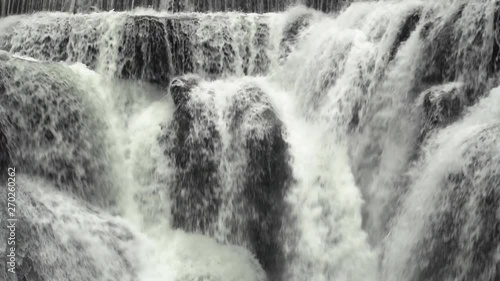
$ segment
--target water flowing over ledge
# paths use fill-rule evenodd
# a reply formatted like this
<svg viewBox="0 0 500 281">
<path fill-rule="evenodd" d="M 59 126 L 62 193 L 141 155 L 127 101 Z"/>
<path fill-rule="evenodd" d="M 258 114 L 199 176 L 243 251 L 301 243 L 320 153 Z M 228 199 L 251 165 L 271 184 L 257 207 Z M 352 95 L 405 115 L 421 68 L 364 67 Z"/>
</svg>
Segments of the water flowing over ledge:
<svg viewBox="0 0 500 281">
<path fill-rule="evenodd" d="M 411 0 L 407 1 L 355 2 L 335 16 L 300 7 L 280 13 L 248 14 L 238 12 L 201 14 L 142 11 L 83 14 L 45 13 L 1 18 L 0 24 L 0 78 L 0 164 L 23 167 L 20 175 L 26 225 L 34 227 L 21 230 L 30 251 L 23 252 L 17 272 L 31 280 L 92 280 L 104 276 L 111 280 L 253 280 L 257 281 L 302 280 L 378 281 L 465 280 L 494 281 L 499 279 L 500 146 L 499 67 L 499 6 L 496 0 L 439 2 Z M 56 258 L 44 263 L 41 258 L 49 251 Z M 96 256 L 88 255 L 97 247 L 101 252 Z M 106 267 L 102 256 L 114 261 Z"/>
<path fill-rule="evenodd" d="M 152 8 L 156 10 L 175 12 L 202 12 L 235 11 L 260 13 L 284 11 L 291 6 L 301 4 L 311 8 L 326 12 L 338 11 L 351 0 L 3 0 L 1 7 L 0 16 L 5 16 L 19 14 L 24 14 L 42 11 L 57 11 L 73 13 L 82 13 L 100 11 L 123 11 L 132 10 L 135 8 Z"/>
<path fill-rule="evenodd" d="M 171 77 L 188 73 L 195 73 L 210 80 L 233 75 L 264 75 L 278 62 L 278 58 L 286 56 L 288 40 L 293 39 L 294 34 L 284 37 L 280 34 L 284 25 L 289 24 L 283 16 L 274 14 L 256 15 L 247 15 L 238 13 L 220 14 L 168 14 L 154 13 L 138 14 L 116 13 L 88 15 L 48 14 L 38 14 L 28 18 L 22 17 L 12 17 L 2 28 L 0 48 L 15 53 L 44 60 L 74 62 L 80 62 L 97 71 L 109 73 L 120 78 L 145 80 L 149 82 L 168 85 Z M 315 12 L 308 10 L 297 10 L 297 18 L 312 16 Z M 295 30 L 303 25 L 299 23 Z"/>
</svg>

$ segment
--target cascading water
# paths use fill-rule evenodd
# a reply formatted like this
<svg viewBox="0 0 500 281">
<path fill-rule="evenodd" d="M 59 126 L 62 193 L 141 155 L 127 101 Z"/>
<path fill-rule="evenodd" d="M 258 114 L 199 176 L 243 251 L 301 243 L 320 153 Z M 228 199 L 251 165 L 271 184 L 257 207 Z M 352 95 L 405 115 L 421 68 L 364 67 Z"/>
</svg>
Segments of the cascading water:
<svg viewBox="0 0 500 281">
<path fill-rule="evenodd" d="M 0 16 L 4 16 L 16 14 L 31 13 L 39 11 L 60 11 L 74 13 L 100 11 L 109 11 L 114 10 L 118 11 L 131 10 L 138 7 L 175 12 L 198 11 L 196 12 L 219 11 L 234 11 L 255 12 L 259 13 L 270 12 L 283 11 L 291 5 L 300 4 L 326 12 L 338 11 L 344 5 L 352 0 L 2 0 L 0 7 Z"/>
<path fill-rule="evenodd" d="M 0 164 L 2 171 L 14 166 L 17 171 L 17 238 L 15 273 L 8 271 L 8 244 L 0 243 L 1 280 L 228 280 L 295 280 L 334 281 L 421 280 L 492 281 L 500 279 L 500 180 L 499 111 L 500 5 L 496 0 L 446 1 L 403 0 L 353 3 L 336 14 L 327 14 L 300 6 L 278 13 L 250 14 L 238 12 L 210 13 L 170 13 L 172 8 L 162 1 L 108 1 L 84 2 L 101 10 L 123 10 L 149 5 L 166 11 L 141 10 L 82 14 L 45 12 L 0 19 L 0 84 Z M 84 1 L 3 1 L 2 15 L 47 10 L 79 12 Z M 175 10 L 239 10 L 240 1 L 195 1 L 199 5 Z M 285 9 L 284 1 L 254 1 L 241 11 L 280 11 Z M 1 222 L 7 221 L 7 190 L 1 188 Z M 307 1 L 327 11 L 331 1 Z M 1 241 L 8 241 L 9 229 L 0 228 Z M 7 182 L 4 171 L 0 180 Z"/>
</svg>

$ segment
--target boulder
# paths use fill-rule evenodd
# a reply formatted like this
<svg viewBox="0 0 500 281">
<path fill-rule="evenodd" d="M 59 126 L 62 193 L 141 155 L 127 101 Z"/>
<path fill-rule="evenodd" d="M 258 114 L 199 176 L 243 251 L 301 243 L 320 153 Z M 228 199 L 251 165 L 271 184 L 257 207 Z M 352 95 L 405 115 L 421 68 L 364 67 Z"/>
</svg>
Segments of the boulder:
<svg viewBox="0 0 500 281">
<path fill-rule="evenodd" d="M 240 209 L 243 213 L 239 214 L 241 221 L 236 226 L 244 240 L 238 242 L 248 245 L 249 249 L 254 253 L 271 280 L 281 280 L 285 264 L 285 255 L 281 236 L 287 213 L 287 205 L 284 199 L 293 180 L 287 144 L 283 137 L 283 125 L 263 91 L 259 88 L 250 85 L 243 88 L 234 96 L 229 115 L 230 132 L 233 136 L 234 142 L 232 146 L 241 151 L 245 159 L 242 172 L 243 178 L 240 188 Z"/>
<path fill-rule="evenodd" d="M 0 276 L 5 273 L 7 278 L 1 280 L 35 281 L 70 280 L 79 281 L 102 279 L 113 281 L 136 281 L 140 261 L 137 254 L 141 251 L 138 239 L 125 223 L 104 213 L 96 208 L 73 198 L 69 195 L 59 191 L 49 183 L 39 178 L 27 176 L 18 172 L 16 176 L 16 206 L 15 243 L 7 246 L 6 253 L 0 247 L 2 267 L 6 264 L 5 259 L 11 247 L 16 248 L 14 252 L 16 257 L 15 273 L 1 271 Z M 6 200 L 0 200 L 1 209 L 0 220 L 6 222 Z M 0 229 L 0 238 L 10 237 L 10 230 L 5 226 Z M 1 189 L 0 194 L 3 198 L 7 198 L 6 189 Z"/>
<path fill-rule="evenodd" d="M 102 116 L 90 96 L 78 83 L 78 77 L 65 66 L 60 64 L 35 62 L 13 58 L 5 62 L 0 60 L 0 123 L 13 164 L 21 168 L 24 173 L 43 177 L 51 181 L 60 189 L 101 206 L 111 205 L 115 199 L 108 161 L 109 155 L 107 150 L 106 125 L 98 116 Z"/>
<path fill-rule="evenodd" d="M 198 87 L 198 78 L 186 76 L 172 80 L 170 92 L 176 106 L 173 121 L 164 128 L 159 140 L 165 154 L 172 162 L 175 173 L 168 185 L 170 190 L 172 222 L 172 227 L 214 236 L 222 221 L 227 232 L 216 234 L 223 236 L 222 241 L 245 247 L 254 254 L 271 280 L 281 280 L 285 265 L 285 252 L 282 237 L 284 222 L 288 216 L 287 205 L 284 199 L 293 181 L 288 145 L 284 139 L 284 128 L 266 95 L 260 88 L 246 84 L 229 97 L 229 105 L 223 109 L 223 115 L 219 117 L 213 95 L 222 94 Z M 231 183 L 224 181 L 227 174 L 231 172 Z M 220 117 L 225 121 L 225 126 L 219 127 Z M 227 137 L 222 139 L 223 134 Z"/>
<path fill-rule="evenodd" d="M 426 280 L 433 281 L 453 279 L 459 281 L 471 280 L 486 281 L 500 280 L 500 270 L 498 266 L 498 249 L 500 245 L 500 222 L 498 216 L 500 212 L 500 176 L 498 162 L 500 158 L 500 149 L 498 139 L 500 135 L 500 125 L 496 124 L 488 127 L 471 136 L 464 144 L 468 147 L 463 154 L 457 156 L 462 162 L 461 166 L 445 176 L 439 193 L 437 210 L 430 215 L 428 233 L 424 236 L 415 249 L 416 272 L 411 280 Z"/>
<path fill-rule="evenodd" d="M 161 145 L 164 149 L 164 154 L 172 161 L 176 172 L 170 184 L 170 195 L 172 202 L 172 226 L 191 232 L 210 233 L 213 229 L 213 225 L 217 218 L 220 205 L 219 191 L 220 187 L 218 172 L 221 150 L 220 140 L 221 136 L 216 126 L 216 114 L 214 110 L 215 106 L 210 101 L 210 97 L 206 97 L 209 101 L 201 100 L 196 96 L 191 95 L 192 88 L 196 86 L 196 79 L 192 78 L 178 78 L 173 81 L 170 90 L 172 96 L 177 107 L 174 116 L 173 121 L 164 128 L 159 139 Z"/>
<path fill-rule="evenodd" d="M 422 98 L 421 107 L 422 105 L 422 124 L 419 136 L 419 142 L 423 142 L 429 134 L 436 129 L 444 127 L 456 120 L 457 120 L 465 108 L 468 104 L 464 91 L 463 84 L 461 83 L 450 83 L 439 86 L 433 87 L 421 94 Z"/>
<path fill-rule="evenodd" d="M 426 21 L 421 31 L 421 38 L 423 42 L 422 55 L 423 62 L 418 65 L 415 82 L 418 89 L 424 89 L 431 86 L 457 81 L 463 82 L 468 102 L 474 102 L 492 87 L 491 78 L 497 78 L 495 65 L 497 49 L 495 36 L 496 30 L 490 22 L 494 16 L 497 5 L 493 2 L 487 2 L 480 4 L 473 2 L 468 2 L 456 6 L 454 11 L 439 17 L 433 17 Z"/>
</svg>

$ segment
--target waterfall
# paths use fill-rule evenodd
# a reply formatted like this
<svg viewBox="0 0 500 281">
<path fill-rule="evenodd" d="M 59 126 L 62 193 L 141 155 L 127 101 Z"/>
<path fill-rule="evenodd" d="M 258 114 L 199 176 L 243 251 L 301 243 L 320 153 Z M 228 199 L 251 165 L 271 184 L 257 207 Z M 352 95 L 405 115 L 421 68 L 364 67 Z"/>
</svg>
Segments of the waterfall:
<svg viewBox="0 0 500 281">
<path fill-rule="evenodd" d="M 351 0 L 3 0 L 1 8 L 1 16 L 30 13 L 41 11 L 60 11 L 72 13 L 85 13 L 99 11 L 109 11 L 113 10 L 120 11 L 132 10 L 136 8 L 148 8 L 165 11 L 176 12 L 195 11 L 200 12 L 233 11 L 255 12 L 259 13 L 283 11 L 289 7 L 298 4 L 303 4 L 309 7 L 326 12 L 331 12 L 340 10 L 346 4 Z"/>
<path fill-rule="evenodd" d="M 499 280 L 500 255 L 500 156 L 499 5 L 497 0 L 448 1 L 406 0 L 371 1 L 14 1 L 3 1 L 0 25 L 0 165 L 2 172 L 15 166 L 17 191 L 16 263 L 9 263 L 10 246 L 5 243 L 14 232 L 6 227 L 0 228 L 1 280 L 156 280 L 278 281 L 282 280 L 343 281 Z M 1 223 L 8 222 L 8 190 L 0 190 Z M 0 180 L 7 182 L 8 175 L 0 174 Z"/>
<path fill-rule="evenodd" d="M 34 15 L 38 20 L 14 18 L 2 27 L 1 48 L 22 55 L 53 61 L 80 62 L 95 70 L 101 68 L 108 72 L 114 72 L 115 76 L 126 79 L 135 79 L 167 85 L 172 77 L 188 73 L 195 73 L 207 79 L 212 79 L 234 75 L 265 75 L 277 61 L 280 51 L 276 38 L 284 19 L 279 16 L 249 14 L 245 15 L 233 13 L 227 14 L 139 14 L 111 13 L 107 14 L 80 15 L 56 14 L 48 16 L 42 15 Z M 304 10 L 305 14 L 313 12 Z"/>
</svg>

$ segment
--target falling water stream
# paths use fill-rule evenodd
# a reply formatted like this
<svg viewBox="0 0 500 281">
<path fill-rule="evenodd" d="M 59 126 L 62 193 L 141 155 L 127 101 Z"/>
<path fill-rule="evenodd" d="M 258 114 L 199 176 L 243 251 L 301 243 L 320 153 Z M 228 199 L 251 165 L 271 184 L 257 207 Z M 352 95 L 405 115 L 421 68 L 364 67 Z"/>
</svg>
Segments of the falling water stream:
<svg viewBox="0 0 500 281">
<path fill-rule="evenodd" d="M 220 281 L 393 281 L 491 281 L 500 280 L 500 97 L 499 82 L 500 58 L 499 2 L 493 0 L 451 1 L 397 0 L 346 3 L 340 11 L 328 14 L 284 1 L 256 1 L 260 8 L 237 9 L 235 1 L 204 1 L 211 7 L 174 10 L 161 1 L 127 5 L 110 12 L 79 13 L 88 9 L 76 9 L 77 1 L 46 1 L 38 8 L 36 1 L 3 1 L 2 14 L 33 13 L 0 17 L 0 169 L 17 168 L 17 240 L 15 274 L 7 271 L 7 228 L 0 228 L 1 280 Z M 328 11 L 341 8 L 328 1 L 308 1 L 308 5 Z M 114 9 L 121 1 L 97 1 L 101 11 Z M 6 201 L 2 198 L 0 220 L 7 221 Z M 7 198 L 7 190 L 1 189 L 0 196 Z M 63 12 L 32 12 L 50 9 Z M 237 10 L 269 13 L 231 12 Z"/>
<path fill-rule="evenodd" d="M 344 5 L 353 0 L 3 0 L 0 4 L 0 15 L 4 16 L 8 15 L 29 13 L 41 11 L 60 11 L 72 13 L 96 11 L 108 11 L 112 10 L 119 11 L 130 10 L 138 7 L 147 8 L 152 8 L 158 10 L 167 10 L 171 12 L 177 12 L 196 11 L 200 12 L 217 11 L 232 11 L 255 12 L 259 13 L 283 11 L 292 6 L 298 4 L 302 4 L 312 8 L 326 12 L 337 11 Z"/>
</svg>

